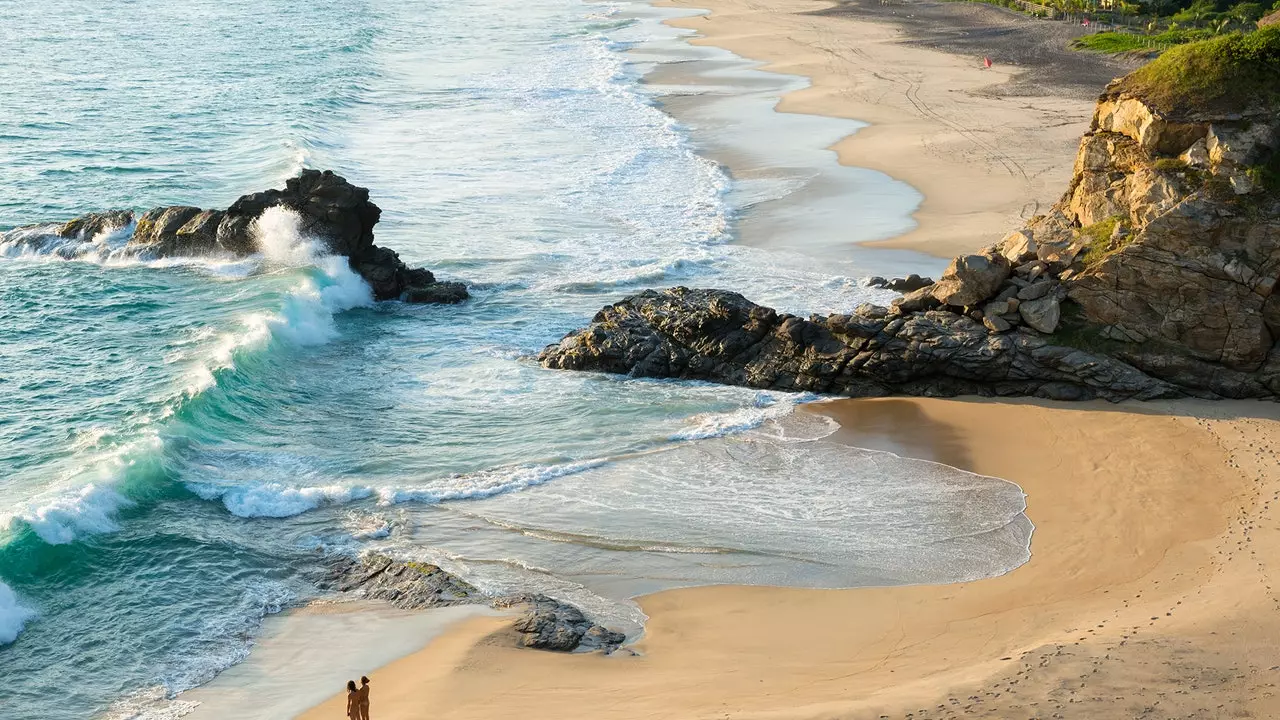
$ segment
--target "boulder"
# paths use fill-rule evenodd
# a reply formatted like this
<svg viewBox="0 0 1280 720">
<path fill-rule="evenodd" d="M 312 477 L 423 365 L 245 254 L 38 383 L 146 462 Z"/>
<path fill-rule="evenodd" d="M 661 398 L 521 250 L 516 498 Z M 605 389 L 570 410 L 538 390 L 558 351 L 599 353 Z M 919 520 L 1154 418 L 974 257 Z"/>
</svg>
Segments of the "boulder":
<svg viewBox="0 0 1280 720">
<path fill-rule="evenodd" d="M 932 278 L 924 277 L 913 273 L 904 278 L 894 278 L 886 283 L 885 287 L 890 290 L 902 293 L 909 293 L 935 284 Z"/>
<path fill-rule="evenodd" d="M 1060 321 L 1060 304 L 1057 298 L 1051 294 L 1037 299 L 1022 301 L 1018 307 L 1018 311 L 1025 324 L 1042 333 L 1051 334 L 1056 330 Z"/>
<path fill-rule="evenodd" d="M 941 304 L 932 291 L 932 287 L 925 287 L 909 293 L 893 301 L 892 306 L 893 310 L 899 313 L 909 313 L 932 309 L 937 307 Z"/>
<path fill-rule="evenodd" d="M 483 593 L 468 583 L 434 565 L 423 563 L 400 561 L 381 554 L 373 554 L 360 558 L 336 556 L 327 560 L 324 575 L 317 583 L 324 589 L 347 593 L 357 593 L 366 598 L 386 601 L 397 607 L 405 609 L 420 609 L 465 604 L 485 603 L 489 599 Z"/>
<path fill-rule="evenodd" d="M 999 245 L 1000 253 L 1010 266 L 1017 266 L 1036 258 L 1037 246 L 1027 229 L 1011 233 L 1004 238 Z"/>
<path fill-rule="evenodd" d="M 1189 167 L 1198 168 L 1205 168 L 1209 166 L 1210 160 L 1206 140 L 1203 137 L 1194 143 L 1185 151 L 1178 158 Z"/>
<path fill-rule="evenodd" d="M 1002 255 L 992 252 L 961 256 L 954 259 L 948 267 L 939 281 L 932 286 L 931 293 L 941 304 L 957 307 L 963 307 L 976 305 L 996 294 L 1011 272 L 1010 264 Z"/>
<path fill-rule="evenodd" d="M 887 279 L 877 276 L 868 277 L 864 282 L 864 286 L 891 290 L 905 294 L 931 285 L 935 282 L 930 278 L 924 277 L 913 273 L 904 278 Z"/>
<path fill-rule="evenodd" d="M 501 598 L 495 602 L 495 607 L 524 607 L 526 612 L 513 623 L 513 629 L 520 634 L 520 644 L 530 648 L 566 652 L 578 650 L 599 650 L 610 653 L 625 641 L 625 635 L 592 622 L 576 607 L 543 595 L 527 595 Z"/>
<path fill-rule="evenodd" d="M 1012 324 L 997 315 L 984 315 L 983 319 L 983 323 L 990 331 L 999 333 L 1006 332 L 1012 328 Z"/>
<path fill-rule="evenodd" d="M 1017 300 L 1022 301 L 1037 300 L 1042 298 L 1049 294 L 1057 285 L 1053 280 L 1042 280 L 1033 283 L 1024 288 L 1020 289 L 1017 294 Z"/>
</svg>

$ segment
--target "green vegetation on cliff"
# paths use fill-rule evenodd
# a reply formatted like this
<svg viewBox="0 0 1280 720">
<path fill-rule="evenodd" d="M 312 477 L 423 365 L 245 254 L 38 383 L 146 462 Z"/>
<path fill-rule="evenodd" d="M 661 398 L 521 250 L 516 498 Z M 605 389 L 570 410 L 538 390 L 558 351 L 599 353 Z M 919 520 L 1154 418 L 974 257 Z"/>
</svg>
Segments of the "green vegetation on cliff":
<svg viewBox="0 0 1280 720">
<path fill-rule="evenodd" d="M 1213 31 L 1208 29 L 1171 29 L 1158 34 L 1150 35 L 1116 31 L 1101 32 L 1081 37 L 1072 42 L 1072 46 L 1078 49 L 1110 54 L 1126 52 L 1158 51 L 1182 44 L 1214 37 Z"/>
<path fill-rule="evenodd" d="M 1178 115 L 1199 111 L 1238 110 L 1248 107 L 1280 107 L 1280 27 L 1270 26 L 1245 34 L 1236 33 L 1171 48 L 1156 59 L 1125 77 L 1115 89 L 1137 96 L 1161 111 Z"/>
</svg>

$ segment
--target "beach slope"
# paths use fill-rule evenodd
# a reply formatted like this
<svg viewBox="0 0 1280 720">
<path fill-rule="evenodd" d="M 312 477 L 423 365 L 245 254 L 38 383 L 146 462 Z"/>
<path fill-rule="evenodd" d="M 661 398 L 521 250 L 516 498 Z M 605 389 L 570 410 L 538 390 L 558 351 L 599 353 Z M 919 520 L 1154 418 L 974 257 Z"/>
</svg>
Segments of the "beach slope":
<svg viewBox="0 0 1280 720">
<path fill-rule="evenodd" d="M 515 648 L 501 619 L 474 619 L 418 652 L 376 672 L 381 718 L 666 718 L 1003 717 L 1133 718 L 1151 710 L 1160 717 L 1276 715 L 1273 666 L 1280 665 L 1280 602 L 1272 582 L 1280 535 L 1274 528 L 1271 503 L 1280 493 L 1278 408 L 1260 403 L 1181 404 L 1173 407 L 889 399 L 831 402 L 811 407 L 842 422 L 841 439 L 860 446 L 889 449 L 1016 481 L 1028 494 L 1028 515 L 1036 525 L 1030 562 L 1002 577 L 965 584 L 828 591 L 755 587 L 708 587 L 665 592 L 640 600 L 650 620 L 636 656 L 554 655 Z M 336 697 L 302 718 L 339 717 L 342 699 Z"/>
</svg>

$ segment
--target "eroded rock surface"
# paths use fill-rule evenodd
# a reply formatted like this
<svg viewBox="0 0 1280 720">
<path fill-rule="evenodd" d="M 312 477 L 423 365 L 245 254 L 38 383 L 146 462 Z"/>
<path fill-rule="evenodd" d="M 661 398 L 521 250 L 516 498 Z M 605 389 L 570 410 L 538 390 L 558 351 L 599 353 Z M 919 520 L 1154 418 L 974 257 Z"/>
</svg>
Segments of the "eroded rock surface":
<svg viewBox="0 0 1280 720">
<path fill-rule="evenodd" d="M 1177 397 L 1182 394 L 1176 387 L 1144 374 L 1122 361 L 1054 343 L 1031 330 L 996 332 L 969 316 L 946 310 L 896 314 L 882 307 L 864 305 L 851 314 L 801 318 L 752 303 L 735 292 L 681 288 L 639 293 L 601 310 L 589 326 L 544 349 L 538 359 L 548 368 L 623 373 L 638 377 L 666 377 L 703 380 L 754 387 L 850 396 L 917 395 L 931 396 L 978 395 L 1029 395 L 1056 399 Z"/>
<path fill-rule="evenodd" d="M 298 214 L 302 234 L 322 240 L 330 253 L 347 257 L 352 269 L 363 277 L 370 285 L 377 300 L 401 299 L 411 302 L 456 303 L 469 297 L 464 284 L 438 281 L 428 269 L 408 267 L 393 250 L 375 245 L 373 229 L 380 217 L 381 209 L 369 200 L 369 190 L 354 185 L 330 171 L 306 170 L 286 181 L 285 189 L 274 189 L 242 196 L 225 210 L 208 210 L 190 206 L 155 207 L 135 217 L 133 211 L 121 210 L 88 214 L 59 225 L 31 226 L 11 233 L 38 242 L 42 233 L 68 239 L 90 240 L 101 233 L 133 226 L 127 245 L 157 257 L 192 256 L 214 254 L 247 255 L 259 251 L 255 222 L 268 208 L 284 207 Z"/>
</svg>

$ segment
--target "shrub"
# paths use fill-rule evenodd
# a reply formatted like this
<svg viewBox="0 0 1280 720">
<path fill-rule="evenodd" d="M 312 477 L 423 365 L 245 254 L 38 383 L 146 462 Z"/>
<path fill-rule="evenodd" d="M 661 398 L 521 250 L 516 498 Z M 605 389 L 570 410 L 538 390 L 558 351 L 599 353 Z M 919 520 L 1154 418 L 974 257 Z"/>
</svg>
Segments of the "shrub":
<svg viewBox="0 0 1280 720">
<path fill-rule="evenodd" d="M 1188 29 L 1171 29 L 1156 35 L 1144 35 L 1122 32 L 1103 32 L 1081 37 L 1072 43 L 1075 48 L 1105 53 L 1116 53 L 1149 50 L 1163 50 L 1173 46 L 1205 39 L 1213 36 L 1210 30 Z"/>
<path fill-rule="evenodd" d="M 1247 34 L 1234 33 L 1208 40 L 1172 47 L 1156 59 L 1122 79 L 1116 89 L 1142 98 L 1149 104 L 1166 113 L 1177 115 L 1198 111 L 1237 110 L 1253 105 L 1270 108 L 1280 106 L 1280 26 L 1269 26 Z"/>
</svg>

